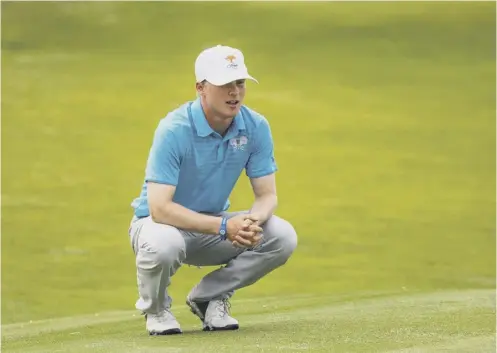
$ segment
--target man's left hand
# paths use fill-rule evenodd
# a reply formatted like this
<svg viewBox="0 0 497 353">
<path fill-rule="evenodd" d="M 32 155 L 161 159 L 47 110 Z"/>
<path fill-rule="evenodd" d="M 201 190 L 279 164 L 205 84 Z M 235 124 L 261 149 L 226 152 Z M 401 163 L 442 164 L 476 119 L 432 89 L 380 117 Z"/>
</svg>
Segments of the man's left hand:
<svg viewBox="0 0 497 353">
<path fill-rule="evenodd" d="M 262 234 L 263 230 L 259 224 L 260 217 L 255 214 L 250 214 L 248 219 L 245 220 L 244 227 L 238 231 L 237 235 L 246 239 L 251 242 L 251 247 L 257 246 L 262 238 Z M 236 246 L 242 246 L 234 240 L 233 245 Z"/>
</svg>

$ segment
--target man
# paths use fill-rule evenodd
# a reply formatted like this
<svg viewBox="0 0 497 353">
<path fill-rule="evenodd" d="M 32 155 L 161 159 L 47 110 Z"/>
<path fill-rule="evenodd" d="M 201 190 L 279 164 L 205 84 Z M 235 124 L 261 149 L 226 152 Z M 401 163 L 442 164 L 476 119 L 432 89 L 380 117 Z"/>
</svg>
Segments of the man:
<svg viewBox="0 0 497 353">
<path fill-rule="evenodd" d="M 171 278 L 182 264 L 201 266 L 226 265 L 206 275 L 188 294 L 186 301 L 191 310 L 202 321 L 204 330 L 226 330 L 239 329 L 238 321 L 229 315 L 229 301 L 234 291 L 252 284 L 286 262 L 297 245 L 296 231 L 289 223 L 273 214 L 277 204 L 275 180 L 276 164 L 274 158 L 272 137 L 268 122 L 263 116 L 242 105 L 246 90 L 245 79 L 257 81 L 249 75 L 242 52 L 237 49 L 220 45 L 201 52 L 195 63 L 197 99 L 174 110 L 161 120 L 155 132 L 146 167 L 145 177 L 140 196 L 133 201 L 134 215 L 130 228 L 130 237 L 136 260 L 139 294 L 136 308 L 145 314 L 147 331 L 152 335 L 181 333 L 181 328 L 171 311 L 171 297 L 166 293 Z M 233 213 L 227 211 L 229 204 L 228 198 L 243 169 L 251 181 L 255 199 L 249 211 Z"/>
</svg>

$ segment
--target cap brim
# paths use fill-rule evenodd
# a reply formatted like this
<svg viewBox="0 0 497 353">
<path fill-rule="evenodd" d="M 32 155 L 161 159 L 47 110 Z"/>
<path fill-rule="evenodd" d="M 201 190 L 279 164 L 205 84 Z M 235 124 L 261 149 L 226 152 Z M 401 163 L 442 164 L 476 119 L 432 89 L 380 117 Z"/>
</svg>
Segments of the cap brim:
<svg viewBox="0 0 497 353">
<path fill-rule="evenodd" d="M 236 74 L 224 77 L 216 77 L 206 78 L 207 81 L 212 84 L 216 86 L 222 86 L 231 82 L 243 79 L 250 80 L 255 81 L 253 82 L 260 83 L 256 79 L 247 73 L 243 74 Z"/>
</svg>

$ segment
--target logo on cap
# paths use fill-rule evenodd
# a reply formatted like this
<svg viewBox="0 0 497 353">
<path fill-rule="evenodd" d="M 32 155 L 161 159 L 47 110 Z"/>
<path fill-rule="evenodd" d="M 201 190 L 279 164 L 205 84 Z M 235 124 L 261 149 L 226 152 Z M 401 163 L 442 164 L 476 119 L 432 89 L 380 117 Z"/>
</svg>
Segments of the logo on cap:
<svg viewBox="0 0 497 353">
<path fill-rule="evenodd" d="M 236 60 L 236 56 L 232 55 L 228 55 L 225 59 L 226 60 L 230 63 L 227 66 L 227 68 L 232 68 L 236 69 L 238 66 L 238 64 L 234 63 L 234 60 Z"/>
</svg>

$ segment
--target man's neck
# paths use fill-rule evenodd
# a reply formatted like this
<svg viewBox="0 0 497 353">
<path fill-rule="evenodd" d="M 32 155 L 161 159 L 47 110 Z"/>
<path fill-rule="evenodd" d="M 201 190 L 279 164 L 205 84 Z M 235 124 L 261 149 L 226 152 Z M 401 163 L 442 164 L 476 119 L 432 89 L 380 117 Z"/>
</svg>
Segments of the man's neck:
<svg viewBox="0 0 497 353">
<path fill-rule="evenodd" d="M 222 136 L 224 136 L 228 130 L 233 121 L 234 117 L 232 118 L 222 118 L 214 114 L 207 108 L 205 103 L 201 99 L 201 105 L 205 116 L 208 123 L 211 128 Z"/>
</svg>

